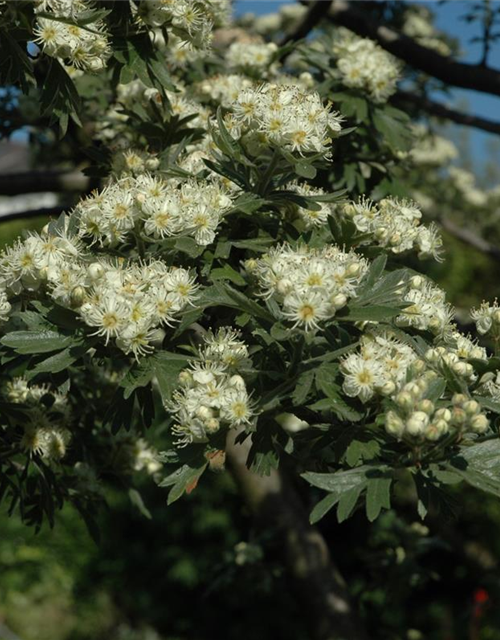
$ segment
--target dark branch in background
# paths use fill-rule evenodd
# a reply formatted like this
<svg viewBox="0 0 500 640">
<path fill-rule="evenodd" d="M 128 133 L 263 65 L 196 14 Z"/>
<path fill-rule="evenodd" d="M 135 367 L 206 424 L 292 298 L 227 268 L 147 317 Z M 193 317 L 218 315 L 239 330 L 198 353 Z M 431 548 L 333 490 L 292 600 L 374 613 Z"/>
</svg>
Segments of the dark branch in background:
<svg viewBox="0 0 500 640">
<path fill-rule="evenodd" d="M 313 2 L 302 20 L 296 25 L 294 30 L 288 34 L 286 34 L 280 43 L 281 46 L 294 42 L 306 37 L 316 26 L 323 18 L 327 16 L 333 0 L 319 0 Z M 288 54 L 284 53 L 283 58 Z"/>
<path fill-rule="evenodd" d="M 481 66 L 458 62 L 450 57 L 444 56 L 432 50 L 417 43 L 411 38 L 397 32 L 391 28 L 376 22 L 372 16 L 367 16 L 344 0 L 334 0 L 329 13 L 329 17 L 334 23 L 348 28 L 360 36 L 370 38 L 376 41 L 385 49 L 409 65 L 452 86 L 479 91 L 494 95 L 500 95 L 500 71 Z"/>
<path fill-rule="evenodd" d="M 85 192 L 93 188 L 97 183 L 79 171 L 35 171 L 31 172 L 6 174 L 0 175 L 0 195 L 4 196 L 9 196 L 30 193 L 53 192 Z"/>
<path fill-rule="evenodd" d="M 274 531 L 284 558 L 290 580 L 291 588 L 296 592 L 311 628 L 311 638 L 318 640 L 368 640 L 366 635 L 349 600 L 345 583 L 332 561 L 326 542 L 318 530 L 309 523 L 307 514 L 293 486 L 283 473 L 273 469 L 269 476 L 260 476 L 253 473 L 246 466 L 250 446 L 249 437 L 241 445 L 234 442 L 242 430 L 231 430 L 228 434 L 226 450 L 229 467 L 240 489 L 242 495 L 256 519 L 257 524 Z"/>
<path fill-rule="evenodd" d="M 401 107 L 407 105 L 414 106 L 431 115 L 449 120 L 458 124 L 464 125 L 480 129 L 495 134 L 500 135 L 500 122 L 491 120 L 477 116 L 456 111 L 444 105 L 423 96 L 419 96 L 410 92 L 400 90 L 392 97 L 391 102 L 397 106 Z"/>
<path fill-rule="evenodd" d="M 30 219 L 44 216 L 45 217 L 59 217 L 60 214 L 71 209 L 71 205 L 60 205 L 58 206 L 50 207 L 16 212 L 3 214 L 0 213 L 0 225 L 5 222 L 16 220 Z"/>
<path fill-rule="evenodd" d="M 448 218 L 441 218 L 439 221 L 442 227 L 449 233 L 463 242 L 489 256 L 493 259 L 500 262 L 500 248 L 491 244 L 483 238 L 475 234 L 470 230 L 457 225 Z"/>
</svg>

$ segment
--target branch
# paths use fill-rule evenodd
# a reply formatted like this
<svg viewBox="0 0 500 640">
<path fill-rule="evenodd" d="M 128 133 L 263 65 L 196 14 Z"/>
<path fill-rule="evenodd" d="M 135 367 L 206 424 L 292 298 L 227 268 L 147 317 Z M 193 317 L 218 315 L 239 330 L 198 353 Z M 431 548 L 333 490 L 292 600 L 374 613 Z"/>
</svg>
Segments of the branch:
<svg viewBox="0 0 500 640">
<path fill-rule="evenodd" d="M 423 96 L 419 96 L 407 91 L 400 90 L 395 94 L 391 100 L 394 104 L 399 105 L 406 103 L 415 106 L 432 115 L 449 120 L 456 123 L 476 128 L 500 135 L 500 122 L 456 111 L 438 102 L 429 99 Z"/>
<path fill-rule="evenodd" d="M 307 36 L 315 27 L 319 23 L 321 19 L 327 16 L 333 0 L 319 0 L 313 2 L 301 21 L 296 25 L 294 30 L 288 34 L 285 35 L 279 46 L 283 46 L 291 42 L 297 41 Z M 287 53 L 285 53 L 283 57 L 286 57 Z"/>
<path fill-rule="evenodd" d="M 385 49 L 411 66 L 450 85 L 483 92 L 494 95 L 500 95 L 500 71 L 481 66 L 458 62 L 433 50 L 416 43 L 413 39 L 377 22 L 372 16 L 367 16 L 344 0 L 334 0 L 329 15 L 330 19 L 336 24 L 346 27 L 362 37 L 367 37 L 376 41 Z"/>
<path fill-rule="evenodd" d="M 64 192 L 68 191 L 83 192 L 90 190 L 93 185 L 92 179 L 86 176 L 81 172 L 76 170 L 67 172 L 59 171 L 38 171 L 6 174 L 0 175 L 0 195 L 16 195 L 28 193 L 51 192 Z"/>
<path fill-rule="evenodd" d="M 500 248 L 489 243 L 488 241 L 469 230 L 461 227 L 447 218 L 442 218 L 439 221 L 443 228 L 449 233 L 465 243 L 484 253 L 497 261 L 500 261 Z"/>
<path fill-rule="evenodd" d="M 249 437 L 241 444 L 236 444 L 235 440 L 242 431 L 231 430 L 228 435 L 226 450 L 229 465 L 242 494 L 258 523 L 267 529 L 271 527 L 277 531 L 291 581 L 298 594 L 310 622 L 312 633 L 316 640 L 368 640 L 357 619 L 349 599 L 344 581 L 332 561 L 325 541 L 319 531 L 309 523 L 307 514 L 295 490 L 283 473 L 272 470 L 269 476 L 261 477 L 248 470 L 246 463 L 251 444 Z"/>
</svg>

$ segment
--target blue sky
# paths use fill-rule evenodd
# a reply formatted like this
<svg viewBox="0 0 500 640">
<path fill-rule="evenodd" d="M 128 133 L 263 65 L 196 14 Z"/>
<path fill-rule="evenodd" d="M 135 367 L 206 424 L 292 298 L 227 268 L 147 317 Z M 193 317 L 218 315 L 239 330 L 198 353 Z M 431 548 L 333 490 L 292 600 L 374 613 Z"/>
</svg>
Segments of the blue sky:
<svg viewBox="0 0 500 640">
<path fill-rule="evenodd" d="M 436 15 L 435 23 L 436 27 L 457 38 L 460 42 L 462 51 L 461 60 L 473 64 L 477 63 L 481 56 L 481 43 L 472 43 L 471 39 L 480 34 L 480 28 L 478 23 L 469 24 L 460 18 L 472 4 L 471 0 L 449 0 L 443 3 L 431 0 L 424 2 L 414 2 L 429 7 Z M 500 97 L 490 96 L 483 93 L 469 90 L 453 89 L 450 97 L 437 94 L 432 96 L 437 100 L 453 104 L 476 115 L 495 120 L 500 120 Z M 249 12 L 260 15 L 277 11 L 281 5 L 293 4 L 295 0 L 276 1 L 272 0 L 235 0 L 235 9 L 237 16 Z M 481 160 L 486 154 L 487 140 L 500 139 L 500 137 L 470 128 L 470 137 L 474 159 Z M 492 46 L 488 62 L 489 66 L 500 69 L 500 41 Z"/>
</svg>

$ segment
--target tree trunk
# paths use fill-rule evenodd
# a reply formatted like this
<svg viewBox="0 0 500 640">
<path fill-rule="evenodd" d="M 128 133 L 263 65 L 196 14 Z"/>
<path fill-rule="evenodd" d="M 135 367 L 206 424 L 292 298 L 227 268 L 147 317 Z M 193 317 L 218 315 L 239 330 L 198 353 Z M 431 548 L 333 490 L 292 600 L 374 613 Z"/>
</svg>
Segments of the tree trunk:
<svg viewBox="0 0 500 640">
<path fill-rule="evenodd" d="M 344 580 L 333 563 L 325 540 L 317 529 L 309 524 L 308 515 L 297 493 L 283 472 L 272 470 L 269 476 L 259 476 L 249 471 L 246 465 L 250 444 L 250 437 L 241 444 L 236 444 L 235 440 L 242 431 L 230 429 L 226 449 L 228 465 L 241 491 L 259 526 L 268 530 L 272 528 L 276 531 L 283 550 L 285 564 L 294 589 L 301 603 L 302 610 L 308 619 L 312 637 L 318 640 L 368 640 L 349 599 Z"/>
</svg>

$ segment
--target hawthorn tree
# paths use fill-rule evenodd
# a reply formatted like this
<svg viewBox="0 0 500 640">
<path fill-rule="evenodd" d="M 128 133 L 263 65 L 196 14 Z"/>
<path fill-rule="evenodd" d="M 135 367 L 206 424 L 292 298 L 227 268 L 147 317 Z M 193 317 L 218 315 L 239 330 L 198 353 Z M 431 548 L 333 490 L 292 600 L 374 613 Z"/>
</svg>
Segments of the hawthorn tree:
<svg viewBox="0 0 500 640">
<path fill-rule="evenodd" d="M 415 514 L 424 519 L 431 508 L 445 517 L 451 507 L 449 486 L 462 482 L 499 497 L 500 493 L 498 421 L 500 410 L 500 309 L 494 300 L 470 311 L 482 343 L 462 329 L 444 291 L 423 273 L 422 261 L 444 260 L 438 222 L 466 241 L 498 257 L 496 246 L 463 228 L 453 212 L 495 207 L 497 193 L 474 197 L 474 184 L 456 168 L 440 173 L 456 151 L 429 126 L 429 114 L 497 133 L 500 125 L 438 104 L 428 96 L 436 86 L 457 86 L 499 94 L 500 73 L 488 67 L 489 46 L 494 42 L 497 11 L 488 4 L 471 4 L 470 19 L 484 24 L 484 57 L 477 66 L 456 61 L 457 43 L 433 28 L 430 11 L 404 3 L 318 2 L 288 6 L 280 15 L 232 23 L 226 0 L 130 1 L 42 0 L 0 3 L 0 79 L 4 87 L 2 135 L 28 125 L 38 161 L 48 170 L 0 179 L 3 195 L 48 190 L 66 194 L 42 232 L 28 232 L 0 255 L 1 385 L 0 496 L 27 525 L 54 524 L 61 505 L 71 503 L 94 533 L 96 508 L 103 500 L 102 483 L 118 479 L 145 517 L 149 512 L 133 480 L 141 470 L 167 492 L 170 504 L 228 466 L 261 529 L 279 532 L 289 574 L 310 618 L 311 635 L 320 638 L 369 638 L 316 522 L 334 508 L 339 522 L 364 509 L 367 527 L 387 509 L 399 487 L 411 497 Z"/>
</svg>

